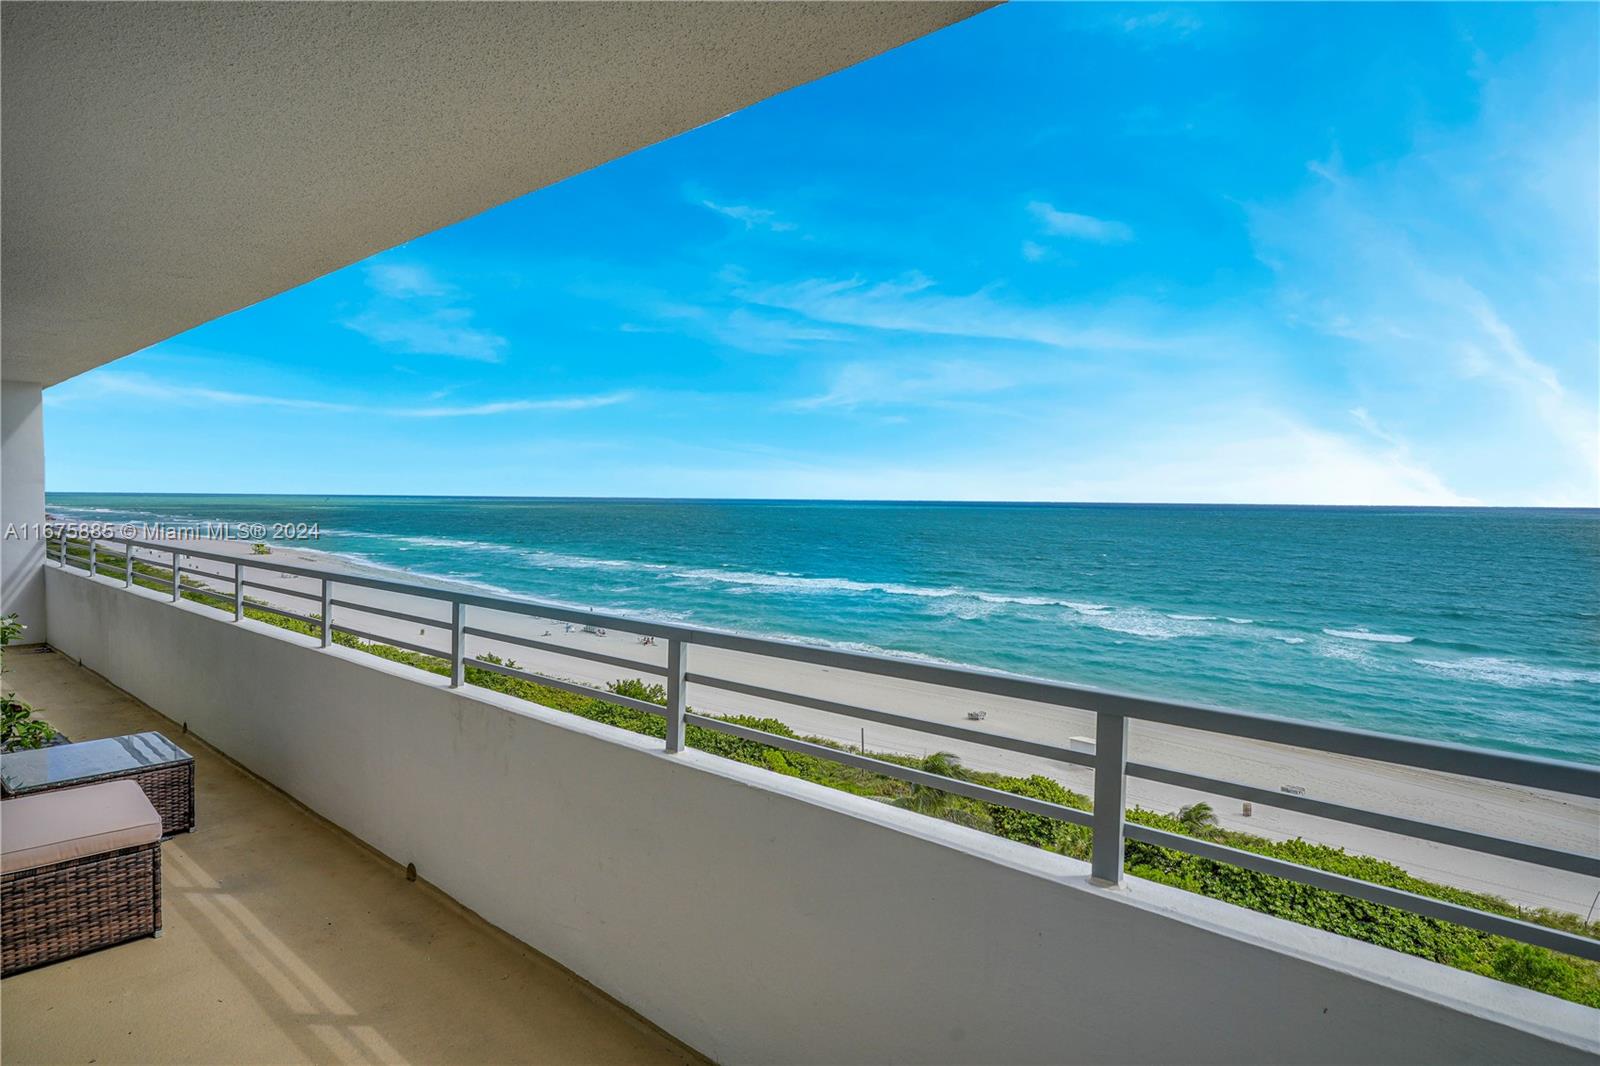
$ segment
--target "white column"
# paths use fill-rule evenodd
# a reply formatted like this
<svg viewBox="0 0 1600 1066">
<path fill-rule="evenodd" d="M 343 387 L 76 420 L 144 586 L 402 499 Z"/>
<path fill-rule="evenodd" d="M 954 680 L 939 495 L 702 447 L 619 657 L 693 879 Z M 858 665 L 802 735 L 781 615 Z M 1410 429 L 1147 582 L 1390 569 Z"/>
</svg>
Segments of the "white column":
<svg viewBox="0 0 1600 1066">
<path fill-rule="evenodd" d="M 5 381 L 0 382 L 0 615 L 15 612 L 27 627 L 19 642 L 36 643 L 46 640 L 44 577 L 45 544 L 41 530 L 45 515 L 42 389 L 37 383 Z"/>
</svg>

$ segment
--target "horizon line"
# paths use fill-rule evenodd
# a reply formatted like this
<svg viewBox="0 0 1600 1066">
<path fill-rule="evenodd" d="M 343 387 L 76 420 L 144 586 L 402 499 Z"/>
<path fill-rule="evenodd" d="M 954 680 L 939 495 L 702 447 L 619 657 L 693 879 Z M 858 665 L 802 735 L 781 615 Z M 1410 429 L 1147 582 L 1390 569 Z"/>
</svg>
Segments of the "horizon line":
<svg viewBox="0 0 1600 1066">
<path fill-rule="evenodd" d="M 1304 509 L 1451 511 L 1600 511 L 1600 505 L 1582 505 L 1343 503 L 1266 503 L 1227 501 L 1093 500 L 992 499 L 986 500 L 957 500 L 921 498 L 751 497 L 520 495 L 322 492 L 206 492 L 107 490 L 45 490 L 47 500 L 51 495 L 205 497 L 240 499 L 271 497 L 341 499 L 377 499 L 621 503 L 786 504 L 843 504 L 933 506 L 1126 507 Z"/>
</svg>

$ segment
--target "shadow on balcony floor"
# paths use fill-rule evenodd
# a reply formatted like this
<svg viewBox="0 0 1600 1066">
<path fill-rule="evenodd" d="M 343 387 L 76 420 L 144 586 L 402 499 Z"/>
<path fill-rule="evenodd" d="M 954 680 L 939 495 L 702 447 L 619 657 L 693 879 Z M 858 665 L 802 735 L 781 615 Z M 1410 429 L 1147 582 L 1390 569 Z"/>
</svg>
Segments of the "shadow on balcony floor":
<svg viewBox="0 0 1600 1066">
<path fill-rule="evenodd" d="M 145 706 L 58 653 L 15 648 L 6 658 L 6 683 L 76 741 L 158 729 L 196 755 L 198 829 L 164 843 L 164 934 L 7 978 L 0 986 L 0 1057 L 9 1064 L 48 1062 L 338 1063 L 677 1063 L 701 1060 L 549 960 L 469 914 L 428 886 L 406 882 L 403 871 L 250 776 Z"/>
</svg>

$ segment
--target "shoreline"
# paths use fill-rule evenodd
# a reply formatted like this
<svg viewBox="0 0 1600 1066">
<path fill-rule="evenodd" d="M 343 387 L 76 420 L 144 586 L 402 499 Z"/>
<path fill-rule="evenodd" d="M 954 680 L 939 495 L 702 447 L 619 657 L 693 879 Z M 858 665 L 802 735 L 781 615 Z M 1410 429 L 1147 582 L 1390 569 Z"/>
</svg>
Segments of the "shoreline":
<svg viewBox="0 0 1600 1066">
<path fill-rule="evenodd" d="M 1307 796 L 1582 853 L 1593 852 L 1600 805 L 1595 801 L 1133 720 L 1130 724 L 1130 759 L 1276 790 L 1286 784 L 1304 789 Z M 1256 804 L 1252 817 L 1243 817 L 1239 801 L 1129 777 L 1128 804 L 1166 812 L 1203 799 L 1213 806 L 1221 826 L 1280 840 L 1299 837 L 1392 862 L 1416 876 L 1498 896 L 1517 904 L 1586 914 L 1600 892 L 1600 880 Z M 935 688 L 926 684 L 696 647 L 694 669 L 738 681 L 1066 746 L 1072 737 L 1093 735 L 1093 714 Z M 800 732 L 867 749 L 917 756 L 936 751 L 954 751 L 971 768 L 1026 776 L 1039 773 L 1081 793 L 1092 794 L 1092 769 L 697 686 L 690 686 L 690 701 L 701 712 L 775 717 Z M 264 572 L 256 578 L 301 593 L 319 593 L 319 582 L 272 572 L 271 558 L 333 571 L 459 590 L 488 591 L 482 583 L 454 581 L 295 544 L 273 543 L 270 556 L 253 555 L 250 542 L 196 537 L 180 543 L 242 560 Z M 474 607 L 474 625 L 547 643 L 604 652 L 659 669 L 665 665 L 666 645 L 641 645 L 637 635 L 614 631 L 601 635 L 557 622 Z M 339 599 L 438 619 L 434 628 L 340 606 L 335 620 L 383 639 L 440 648 L 449 626 L 435 600 L 347 585 L 335 594 Z M 634 675 L 653 682 L 661 675 L 470 636 L 467 654 L 494 653 L 529 671 L 594 686 Z M 249 596 L 303 615 L 315 610 L 301 597 L 251 588 Z M 186 559 L 185 573 L 231 580 L 232 564 Z M 159 563 L 167 553 L 139 551 L 138 556 Z M 968 710 L 986 711 L 983 721 L 967 721 Z"/>
</svg>

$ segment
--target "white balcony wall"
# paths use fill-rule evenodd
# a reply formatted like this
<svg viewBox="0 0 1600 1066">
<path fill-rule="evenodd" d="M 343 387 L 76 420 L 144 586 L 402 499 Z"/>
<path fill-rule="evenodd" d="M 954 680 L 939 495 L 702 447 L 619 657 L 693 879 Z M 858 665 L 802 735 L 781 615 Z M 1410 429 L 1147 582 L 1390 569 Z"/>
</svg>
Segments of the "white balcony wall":
<svg viewBox="0 0 1600 1066">
<path fill-rule="evenodd" d="M 415 862 L 419 875 L 716 1060 L 729 1063 L 1320 1062 L 1594 1062 L 1596 1011 L 1144 882 L 1116 891 L 1089 886 L 1082 863 L 694 751 L 668 757 L 658 743 L 484 691 L 450 691 L 441 679 L 249 622 L 47 566 L 51 642 L 398 863 Z M 216 813 L 199 810 L 199 833 Z"/>
<path fill-rule="evenodd" d="M 47 639 L 44 579 L 41 566 L 45 557 L 45 541 L 39 533 L 45 514 L 42 387 L 36 383 L 0 381 L 0 615 L 15 612 L 27 627 L 20 642 L 42 642 Z"/>
</svg>

